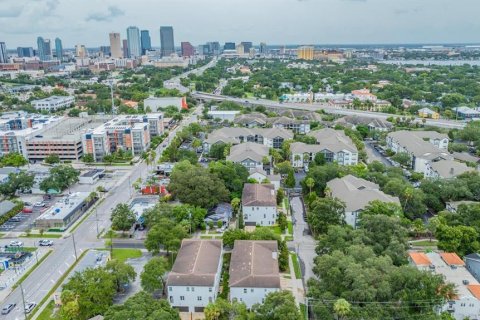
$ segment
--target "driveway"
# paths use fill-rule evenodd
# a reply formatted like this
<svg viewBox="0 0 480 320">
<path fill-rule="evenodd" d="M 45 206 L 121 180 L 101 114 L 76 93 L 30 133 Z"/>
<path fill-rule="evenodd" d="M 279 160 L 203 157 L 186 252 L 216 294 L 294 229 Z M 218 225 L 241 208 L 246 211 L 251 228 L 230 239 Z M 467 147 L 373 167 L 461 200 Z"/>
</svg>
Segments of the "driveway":
<svg viewBox="0 0 480 320">
<path fill-rule="evenodd" d="M 294 225 L 294 239 L 293 244 L 301 263 L 304 285 L 309 278 L 315 277 L 312 270 L 314 265 L 314 259 L 316 255 L 315 251 L 316 243 L 313 237 L 308 234 L 308 225 L 304 219 L 304 211 L 303 202 L 300 197 L 292 197 L 290 200 L 292 211 L 292 218 Z"/>
<path fill-rule="evenodd" d="M 365 150 L 368 156 L 367 163 L 370 163 L 376 160 L 382 163 L 386 166 L 389 167 L 393 165 L 374 148 L 372 142 L 364 141 L 365 146 Z"/>
</svg>

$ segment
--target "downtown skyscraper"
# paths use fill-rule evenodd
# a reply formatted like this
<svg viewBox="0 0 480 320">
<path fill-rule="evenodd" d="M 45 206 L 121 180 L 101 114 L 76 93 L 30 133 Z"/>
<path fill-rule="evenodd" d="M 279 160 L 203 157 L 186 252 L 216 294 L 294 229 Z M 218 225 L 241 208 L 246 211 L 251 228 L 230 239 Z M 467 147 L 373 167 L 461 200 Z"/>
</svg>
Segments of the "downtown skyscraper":
<svg viewBox="0 0 480 320">
<path fill-rule="evenodd" d="M 37 40 L 38 56 L 41 61 L 48 61 L 52 59 L 51 47 L 49 39 L 45 39 L 42 37 L 38 37 Z"/>
<path fill-rule="evenodd" d="M 63 47 L 61 39 L 57 37 L 55 40 L 55 51 L 57 60 L 62 61 L 63 61 Z"/>
<path fill-rule="evenodd" d="M 8 62 L 8 58 L 6 45 L 5 42 L 0 42 L 0 63 L 6 63 Z"/>
<path fill-rule="evenodd" d="M 138 27 L 134 26 L 131 26 L 127 28 L 127 37 L 128 47 L 129 57 L 132 58 L 140 57 L 142 55 L 141 46 L 140 32 Z"/>
<path fill-rule="evenodd" d="M 175 53 L 173 27 L 169 26 L 163 26 L 161 27 L 160 28 L 160 32 L 161 52 L 161 56 L 163 57 L 168 56 L 174 53 Z"/>
<path fill-rule="evenodd" d="M 111 57 L 114 58 L 118 59 L 123 57 L 124 56 L 122 50 L 120 33 L 111 32 L 109 35 L 110 45 L 110 49 Z"/>
<path fill-rule="evenodd" d="M 147 51 L 152 49 L 151 44 L 151 39 L 148 30 L 141 30 L 141 43 L 142 55 L 145 55 Z"/>
</svg>

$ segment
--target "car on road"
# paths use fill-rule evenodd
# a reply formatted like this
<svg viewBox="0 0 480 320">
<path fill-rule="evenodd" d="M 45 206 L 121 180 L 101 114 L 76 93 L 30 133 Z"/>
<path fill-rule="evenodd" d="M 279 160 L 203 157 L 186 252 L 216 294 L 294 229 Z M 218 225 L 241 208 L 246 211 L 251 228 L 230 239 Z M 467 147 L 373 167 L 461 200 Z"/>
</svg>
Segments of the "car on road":
<svg viewBox="0 0 480 320">
<path fill-rule="evenodd" d="M 35 308 L 36 304 L 35 302 L 28 302 L 27 304 L 26 302 L 25 311 L 27 313 L 29 313 Z"/>
<path fill-rule="evenodd" d="M 14 303 L 10 303 L 12 304 L 8 304 L 3 307 L 1 313 L 3 315 L 9 314 L 15 307 L 17 305 Z"/>
<path fill-rule="evenodd" d="M 34 205 L 34 207 L 45 207 L 46 205 L 46 203 L 42 201 L 40 202 L 36 202 Z"/>
<path fill-rule="evenodd" d="M 23 242 L 14 240 L 13 239 L 10 243 L 10 246 L 14 247 L 18 247 L 23 246 Z"/>
<path fill-rule="evenodd" d="M 38 246 L 51 246 L 53 245 L 53 241 L 52 240 L 48 240 L 44 239 L 43 240 L 39 240 L 38 244 L 40 245 Z"/>
</svg>

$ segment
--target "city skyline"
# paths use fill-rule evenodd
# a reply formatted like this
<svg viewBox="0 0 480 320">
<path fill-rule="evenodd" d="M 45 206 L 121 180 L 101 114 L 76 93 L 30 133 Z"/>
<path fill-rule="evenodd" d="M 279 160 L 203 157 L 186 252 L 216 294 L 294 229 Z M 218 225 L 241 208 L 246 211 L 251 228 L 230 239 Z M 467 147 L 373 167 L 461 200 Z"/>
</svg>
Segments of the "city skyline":
<svg viewBox="0 0 480 320">
<path fill-rule="evenodd" d="M 279 1 L 267 0 L 260 2 L 232 0 L 228 5 L 212 0 L 199 4 L 193 0 L 165 1 L 160 5 L 148 0 L 140 0 L 134 3 L 123 1 L 105 1 L 97 5 L 71 9 L 71 0 L 52 0 L 20 1 L 4 0 L 0 9 L 0 28 L 3 32 L 2 39 L 9 49 L 34 45 L 37 35 L 52 39 L 58 37 L 62 39 L 64 48 L 72 48 L 77 43 L 82 43 L 89 47 L 98 47 L 109 43 L 108 32 L 125 30 L 129 25 L 136 25 L 143 30 L 149 30 L 152 36 L 152 47 L 160 47 L 158 30 L 161 25 L 172 25 L 175 31 L 176 47 L 184 40 L 196 45 L 210 41 L 229 42 L 251 41 L 257 45 L 262 42 L 269 44 L 374 44 L 407 43 L 475 43 L 480 40 L 475 32 L 480 26 L 475 14 L 480 8 L 480 4 L 473 0 L 462 0 L 454 3 L 446 0 L 425 0 L 420 2 L 412 0 L 400 0 L 390 4 L 380 0 L 285 0 Z M 206 20 L 202 11 L 217 18 Z M 233 19 L 232 12 L 237 16 L 242 16 L 247 19 Z M 127 36 L 122 32 L 122 38 Z"/>
</svg>

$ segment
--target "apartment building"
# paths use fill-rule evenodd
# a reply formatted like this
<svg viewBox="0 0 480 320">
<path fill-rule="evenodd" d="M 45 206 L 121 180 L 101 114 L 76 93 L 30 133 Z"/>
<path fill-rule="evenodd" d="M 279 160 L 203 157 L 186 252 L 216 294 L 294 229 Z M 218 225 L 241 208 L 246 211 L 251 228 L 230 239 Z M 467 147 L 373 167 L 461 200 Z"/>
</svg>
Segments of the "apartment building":
<svg viewBox="0 0 480 320">
<path fill-rule="evenodd" d="M 38 100 L 34 100 L 30 103 L 36 110 L 43 111 L 57 111 L 55 110 L 66 108 L 71 106 L 75 101 L 75 97 L 71 96 L 52 96 L 47 98 Z"/>
<path fill-rule="evenodd" d="M 241 144 L 235 145 L 230 148 L 230 154 L 226 158 L 226 160 L 241 164 L 249 170 L 258 168 L 259 169 L 263 169 L 263 161 L 265 157 L 270 160 L 269 152 L 269 148 L 263 145 L 258 144 L 253 142 L 247 142 Z"/>
<path fill-rule="evenodd" d="M 277 209 L 275 188 L 273 184 L 252 184 L 248 183 L 244 185 L 242 196 L 242 213 L 244 217 L 244 221 L 245 225 L 256 226 L 271 226 L 275 224 L 277 219 Z"/>
</svg>

